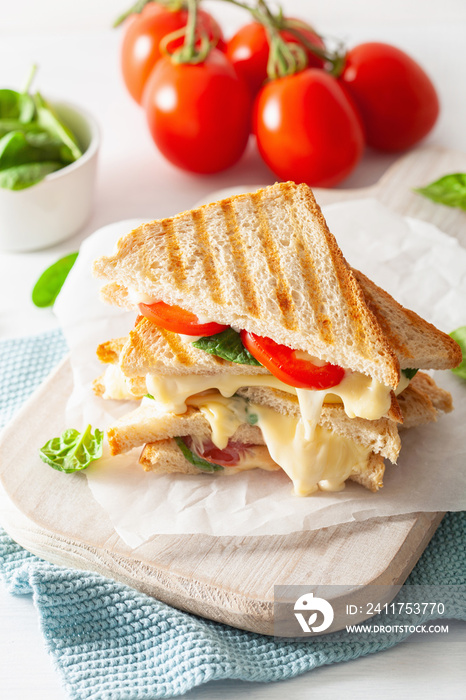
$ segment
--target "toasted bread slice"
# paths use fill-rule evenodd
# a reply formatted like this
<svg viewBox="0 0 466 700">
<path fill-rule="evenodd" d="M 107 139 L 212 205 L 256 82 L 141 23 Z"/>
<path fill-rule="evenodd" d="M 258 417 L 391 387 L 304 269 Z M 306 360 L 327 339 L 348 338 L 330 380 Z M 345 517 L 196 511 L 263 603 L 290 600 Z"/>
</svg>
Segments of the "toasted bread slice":
<svg viewBox="0 0 466 700">
<path fill-rule="evenodd" d="M 160 328 L 143 317 L 139 317 L 124 346 L 119 357 L 120 366 L 124 374 L 128 377 L 144 376 L 148 373 L 175 376 L 196 374 L 200 375 L 231 374 L 271 374 L 265 367 L 253 365 L 243 365 L 227 361 L 196 348 L 192 344 L 189 340 L 183 339 L 177 334 Z"/>
<path fill-rule="evenodd" d="M 176 305 L 211 320 L 248 330 L 344 367 L 359 371 L 375 378 L 386 385 L 396 387 L 399 380 L 399 363 L 395 352 L 367 304 L 362 290 L 329 230 L 310 189 L 305 185 L 281 183 L 252 194 L 240 195 L 181 214 L 176 217 L 145 224 L 121 239 L 115 255 L 98 259 L 93 266 L 96 275 L 114 284 L 113 291 L 119 295 L 112 300 L 106 289 L 107 300 L 125 304 L 138 293 Z"/>
<path fill-rule="evenodd" d="M 103 363 L 110 364 L 114 364 L 118 363 L 122 349 L 128 340 L 127 336 L 120 338 L 112 339 L 101 344 L 97 348 L 96 353 L 99 360 Z"/>
<path fill-rule="evenodd" d="M 400 363 L 401 368 L 426 369 L 449 369 L 457 366 L 462 360 L 461 348 L 450 336 L 444 333 L 412 311 L 407 309 L 397 302 L 386 292 L 376 285 L 358 270 L 353 271 L 364 293 L 368 305 L 396 353 Z"/>
<path fill-rule="evenodd" d="M 151 471 L 158 474 L 175 473 L 198 475 L 203 473 L 189 462 L 183 455 L 173 439 L 165 439 L 145 445 L 139 460 L 145 471 Z M 385 469 L 383 458 L 379 455 L 371 453 L 365 465 L 360 465 L 357 472 L 350 475 L 349 479 L 358 483 L 374 493 L 383 487 L 383 477 Z M 257 457 L 257 467 L 269 471 L 279 470 L 280 468 L 272 459 L 266 447 L 254 446 L 254 450 Z M 224 469 L 221 473 L 222 477 L 229 476 L 244 470 L 230 467 Z"/>
<path fill-rule="evenodd" d="M 409 428 L 437 420 L 439 412 L 450 413 L 453 409 L 452 398 L 450 393 L 438 387 L 433 379 L 427 374 L 419 371 L 412 379 L 408 388 L 398 397 L 400 406 L 404 417 L 402 428 Z"/>
</svg>

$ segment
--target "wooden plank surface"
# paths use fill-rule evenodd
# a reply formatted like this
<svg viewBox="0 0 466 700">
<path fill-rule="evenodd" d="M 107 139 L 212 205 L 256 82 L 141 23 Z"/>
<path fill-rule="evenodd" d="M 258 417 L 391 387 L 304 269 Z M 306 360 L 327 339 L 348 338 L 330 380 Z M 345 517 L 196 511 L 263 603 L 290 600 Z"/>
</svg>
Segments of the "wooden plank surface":
<svg viewBox="0 0 466 700">
<path fill-rule="evenodd" d="M 342 585 L 360 586 L 401 584 L 412 569 L 441 520 L 442 514 L 423 513 L 376 519 L 308 532 L 266 537 L 157 536 L 133 550 L 118 536 L 106 514 L 92 497 L 84 474 L 65 475 L 52 470 L 38 459 L 36 447 L 46 436 L 62 432 L 62 417 L 72 381 L 69 363 L 66 359 L 24 407 L 3 433 L 0 443 L 0 503 L 2 524 L 18 542 L 31 551 L 52 562 L 96 571 L 128 584 L 179 608 L 241 628 L 268 634 L 273 632 L 273 585 Z M 466 155 L 430 148 L 413 152 L 397 163 L 376 186 L 362 190 L 316 190 L 317 200 L 322 204 L 373 195 L 400 213 L 434 222 L 443 230 L 466 244 L 466 213 L 436 205 L 412 193 L 411 188 L 422 185 L 448 172 L 466 171 Z"/>
</svg>

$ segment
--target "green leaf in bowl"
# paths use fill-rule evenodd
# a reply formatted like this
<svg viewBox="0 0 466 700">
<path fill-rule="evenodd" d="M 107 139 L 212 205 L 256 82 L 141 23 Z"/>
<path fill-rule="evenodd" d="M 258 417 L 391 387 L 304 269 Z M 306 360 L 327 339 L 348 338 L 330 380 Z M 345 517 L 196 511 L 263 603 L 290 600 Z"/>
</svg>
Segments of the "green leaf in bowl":
<svg viewBox="0 0 466 700">
<path fill-rule="evenodd" d="M 31 122 L 35 114 L 35 108 L 34 101 L 30 95 L 26 93 L 21 93 L 8 89 L 0 89 L 0 119 L 10 119 L 15 120 L 25 124 Z"/>
<path fill-rule="evenodd" d="M 31 186 L 43 180 L 45 176 L 62 168 L 63 164 L 59 162 L 41 162 L 39 163 L 28 163 L 11 167 L 0 171 L 0 187 L 12 190 L 21 190 Z"/>
</svg>

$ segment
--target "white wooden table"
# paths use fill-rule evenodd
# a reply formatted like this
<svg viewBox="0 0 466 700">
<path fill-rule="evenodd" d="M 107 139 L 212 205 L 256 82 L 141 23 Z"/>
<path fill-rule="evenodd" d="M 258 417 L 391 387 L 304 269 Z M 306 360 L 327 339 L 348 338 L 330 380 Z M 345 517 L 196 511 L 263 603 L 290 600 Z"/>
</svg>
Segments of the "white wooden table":
<svg viewBox="0 0 466 700">
<path fill-rule="evenodd" d="M 118 71 L 119 34 L 107 29 L 115 15 L 129 4 L 124 0 L 83 0 L 79 3 L 65 3 L 61 0 L 44 0 L 40 3 L 3 3 L 0 30 L 0 86 L 21 88 L 34 61 L 41 65 L 36 85 L 46 94 L 78 102 L 93 112 L 104 129 L 94 215 L 86 227 L 71 240 L 44 252 L 22 255 L 0 255 L 0 338 L 28 335 L 57 325 L 51 312 L 34 308 L 29 301 L 31 287 L 42 269 L 66 252 L 75 250 L 84 237 L 100 226 L 120 219 L 171 215 L 188 207 L 212 190 L 243 183 L 260 184 L 274 179 L 250 152 L 232 171 L 212 177 L 197 177 L 181 173 L 164 162 L 157 154 L 147 132 L 142 113 L 126 95 Z M 307 0 L 282 0 L 290 16 L 302 16 L 314 22 L 322 32 L 345 37 L 352 44 L 371 39 L 391 42 L 408 51 L 425 66 L 438 87 L 444 112 L 428 142 L 466 152 L 466 92 L 464 88 L 464 40 L 466 36 L 466 6 L 463 0 L 393 0 L 389 3 L 371 0 L 349 3 L 344 0 L 312 4 Z M 187 694 L 191 698 L 246 698 L 274 700 L 285 696 L 299 700 L 314 695 L 322 700 L 338 698 L 447 698 L 453 700 L 465 698 L 465 625 L 456 623 L 448 642 L 437 635 L 355 661 L 323 668 L 284 683 L 261 685 L 237 682 L 215 682 Z M 3 700 L 21 700 L 26 697 L 36 700 L 63 700 L 66 695 L 45 651 L 31 597 L 11 597 L 1 586 L 0 591 L 0 695 Z M 342 187 L 364 186 L 374 183 L 395 158 L 368 153 L 360 167 Z M 216 14 L 229 35 L 246 18 L 238 9 L 210 1 L 206 3 Z"/>
</svg>

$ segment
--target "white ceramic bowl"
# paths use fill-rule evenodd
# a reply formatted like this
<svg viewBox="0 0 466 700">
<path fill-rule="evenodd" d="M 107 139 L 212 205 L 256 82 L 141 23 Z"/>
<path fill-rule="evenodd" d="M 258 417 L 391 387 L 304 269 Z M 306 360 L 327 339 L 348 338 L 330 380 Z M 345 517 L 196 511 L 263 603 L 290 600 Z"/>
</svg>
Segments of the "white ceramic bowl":
<svg viewBox="0 0 466 700">
<path fill-rule="evenodd" d="M 15 191 L 0 188 L 0 251 L 23 252 L 45 248 L 55 244 L 72 236 L 83 226 L 91 213 L 98 152 L 100 140 L 99 129 L 95 120 L 88 112 L 70 103 L 54 101 L 53 106 L 60 118 L 74 133 L 84 154 L 77 161 L 47 176 L 39 183 L 23 190 Z"/>
</svg>

